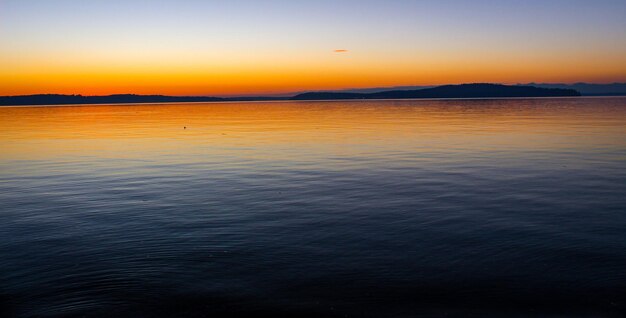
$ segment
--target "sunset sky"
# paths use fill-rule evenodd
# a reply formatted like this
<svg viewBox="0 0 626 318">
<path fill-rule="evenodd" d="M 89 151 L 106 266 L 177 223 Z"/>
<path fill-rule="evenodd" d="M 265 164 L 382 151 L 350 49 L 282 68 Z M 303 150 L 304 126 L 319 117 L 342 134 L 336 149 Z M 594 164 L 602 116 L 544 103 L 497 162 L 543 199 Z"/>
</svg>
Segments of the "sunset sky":
<svg viewBox="0 0 626 318">
<path fill-rule="evenodd" d="M 0 0 L 0 95 L 51 93 L 94 95 L 124 93 L 186 95 L 238 95 L 283 93 L 310 90 L 407 85 L 426 85 L 471 82 L 523 83 L 532 82 L 626 82 L 626 0 L 486 1 L 410 0 L 308 1 L 222 1 L 104 0 L 100 1 L 54 0 Z"/>
</svg>

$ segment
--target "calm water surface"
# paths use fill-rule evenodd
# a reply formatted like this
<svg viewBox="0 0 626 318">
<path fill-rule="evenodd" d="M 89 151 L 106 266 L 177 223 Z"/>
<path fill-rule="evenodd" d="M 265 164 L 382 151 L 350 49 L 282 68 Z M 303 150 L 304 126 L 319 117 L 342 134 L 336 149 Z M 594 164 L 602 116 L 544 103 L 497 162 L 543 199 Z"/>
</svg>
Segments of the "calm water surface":
<svg viewBox="0 0 626 318">
<path fill-rule="evenodd" d="M 575 98 L 563 99 L 231 103 L 0 108 L 0 317 L 183 317 L 250 316 L 411 317 L 417 315 L 516 316 L 620 316 L 626 313 L 626 98 Z"/>
</svg>

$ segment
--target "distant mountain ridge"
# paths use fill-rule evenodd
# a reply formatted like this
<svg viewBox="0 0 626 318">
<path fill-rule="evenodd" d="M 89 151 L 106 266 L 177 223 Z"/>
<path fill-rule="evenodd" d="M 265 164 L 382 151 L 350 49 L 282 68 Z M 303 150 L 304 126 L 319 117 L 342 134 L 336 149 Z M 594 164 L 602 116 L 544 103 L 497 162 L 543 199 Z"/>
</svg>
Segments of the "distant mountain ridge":
<svg viewBox="0 0 626 318">
<path fill-rule="evenodd" d="M 7 96 L 0 97 L 0 105 L 51 105 L 74 104 L 92 104 L 137 103 L 181 102 L 205 102 L 222 101 L 225 99 L 214 97 L 181 97 L 175 96 L 153 95 L 118 94 L 114 95 L 100 96 L 67 95 L 53 94 L 39 94 L 37 95 Z"/>
<path fill-rule="evenodd" d="M 595 84 L 585 83 L 579 83 L 570 84 L 552 83 L 539 83 L 517 84 L 520 85 L 533 86 L 543 88 L 554 88 L 575 89 L 583 95 L 590 96 L 601 96 L 622 95 L 626 95 L 626 83 Z"/>
<path fill-rule="evenodd" d="M 431 86 L 400 86 L 384 87 L 362 88 L 354 88 L 337 90 L 329 91 L 331 92 L 354 93 L 376 93 L 385 91 L 400 90 L 415 90 L 438 87 L 436 84 Z M 299 93 L 305 93 L 304 91 Z"/>
<path fill-rule="evenodd" d="M 573 89 L 585 96 L 603 96 L 626 95 L 626 83 L 619 83 L 597 84 L 580 82 L 571 84 L 559 83 L 538 83 L 530 82 L 532 83 L 518 84 L 514 84 L 517 86 L 532 86 L 542 88 L 552 88 Z M 354 93 L 374 93 L 395 90 L 416 90 L 428 88 L 433 88 L 438 86 L 394 86 L 390 87 L 357 88 L 353 88 L 328 91 L 331 92 Z"/>
<path fill-rule="evenodd" d="M 213 102 L 236 101 L 252 101 L 275 100 L 282 100 L 288 98 L 282 97 L 263 97 L 265 96 L 253 97 L 252 96 L 227 98 L 200 96 L 177 96 L 155 95 L 117 94 L 113 95 L 99 96 L 67 95 L 55 94 L 40 94 L 36 95 L 8 96 L 0 96 L 0 105 L 59 105 L 82 104 L 111 104 L 134 103 L 162 103 L 185 102 Z"/>
<path fill-rule="evenodd" d="M 415 90 L 396 90 L 371 93 L 326 92 L 314 92 L 299 94 L 291 98 L 294 100 L 319 100 L 342 99 L 393 99 L 416 98 L 480 98 L 503 97 L 550 97 L 573 96 L 580 96 L 580 93 L 572 89 L 550 88 L 540 88 L 532 86 L 516 86 L 497 84 L 478 83 L 474 84 L 446 85 L 432 88 L 428 88 Z"/>
<path fill-rule="evenodd" d="M 415 98 L 487 98 L 510 97 L 542 97 L 581 96 L 579 92 L 573 89 L 561 88 L 546 88 L 531 86 L 494 84 L 479 83 L 475 84 L 448 85 L 410 90 L 401 89 L 381 91 L 377 89 L 373 92 L 343 92 L 339 91 L 321 92 L 310 92 L 298 94 L 291 97 L 274 97 L 270 96 L 250 97 L 234 97 L 180 96 L 149 95 L 122 94 L 103 96 L 65 95 L 53 94 L 48 94 L 13 96 L 0 96 L 0 105 L 56 105 L 79 104 L 109 104 L 132 103 L 160 103 L 183 102 L 213 102 L 236 101 L 297 100 L 361 99 L 392 99 Z"/>
</svg>

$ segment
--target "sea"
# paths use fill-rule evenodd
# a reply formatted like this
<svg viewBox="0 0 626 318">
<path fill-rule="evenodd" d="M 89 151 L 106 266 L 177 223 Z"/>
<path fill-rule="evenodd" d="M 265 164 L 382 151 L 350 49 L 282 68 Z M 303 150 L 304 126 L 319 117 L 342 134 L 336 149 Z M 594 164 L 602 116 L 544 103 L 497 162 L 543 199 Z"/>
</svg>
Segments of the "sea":
<svg viewBox="0 0 626 318">
<path fill-rule="evenodd" d="M 568 98 L 502 99 L 298 101 L 0 107 L 0 317 L 623 317 L 626 313 L 626 97 L 576 97 Z"/>
</svg>

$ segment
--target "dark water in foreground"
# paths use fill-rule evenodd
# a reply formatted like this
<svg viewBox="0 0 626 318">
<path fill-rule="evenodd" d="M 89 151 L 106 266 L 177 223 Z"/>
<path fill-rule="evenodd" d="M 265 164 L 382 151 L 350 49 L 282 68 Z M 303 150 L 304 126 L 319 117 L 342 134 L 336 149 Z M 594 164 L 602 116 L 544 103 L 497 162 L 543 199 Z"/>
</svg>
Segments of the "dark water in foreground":
<svg viewBox="0 0 626 318">
<path fill-rule="evenodd" d="M 626 312 L 626 98 L 574 98 L 570 99 L 248 103 L 0 108 L 0 316 L 15 317 L 171 317 L 260 316 L 400 317 L 420 315 L 621 316 Z"/>
</svg>

